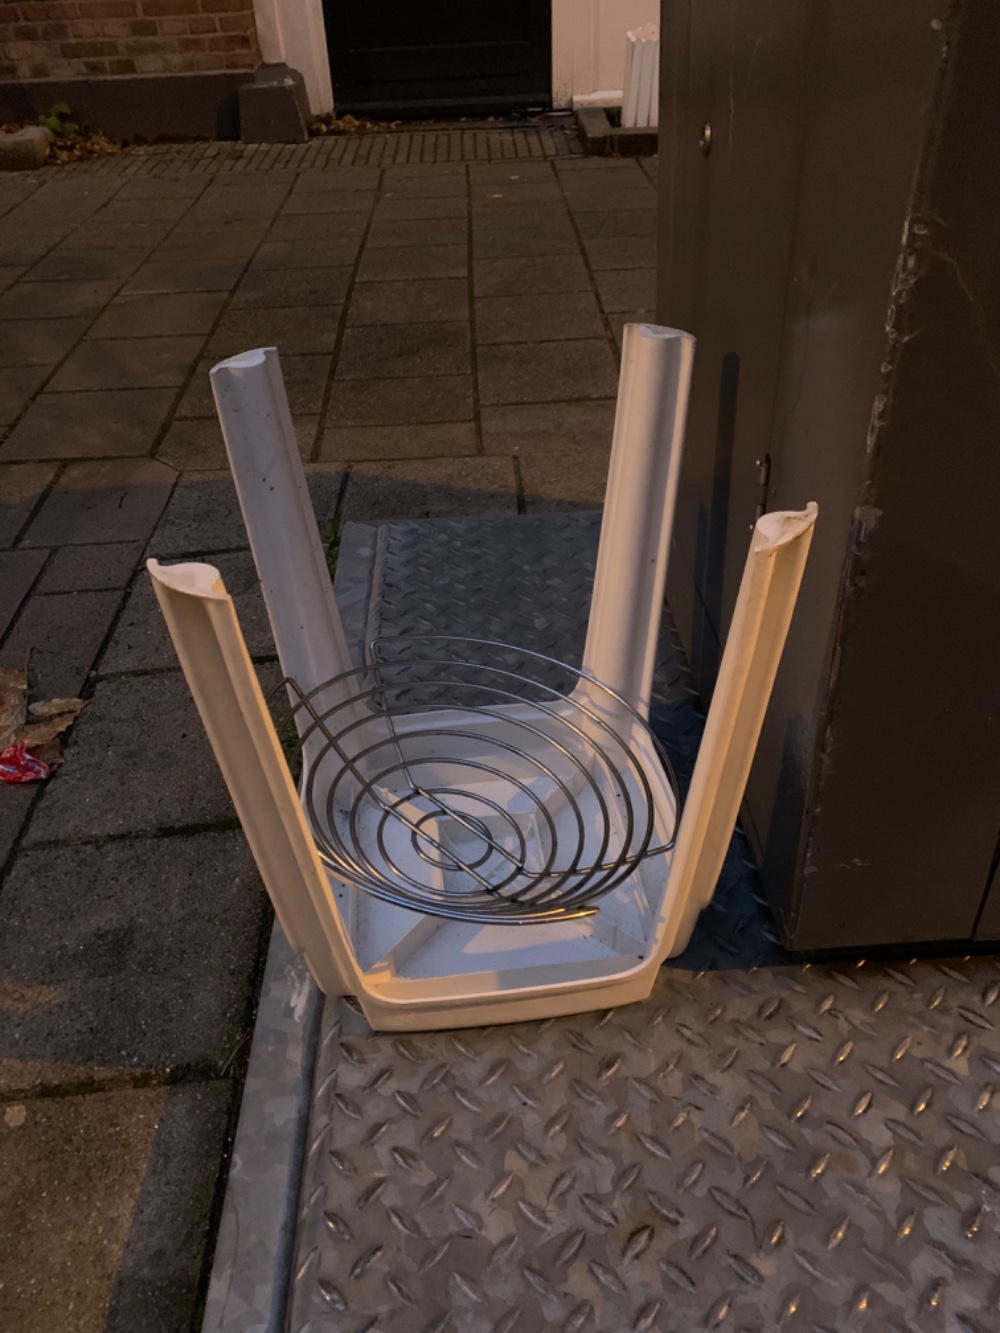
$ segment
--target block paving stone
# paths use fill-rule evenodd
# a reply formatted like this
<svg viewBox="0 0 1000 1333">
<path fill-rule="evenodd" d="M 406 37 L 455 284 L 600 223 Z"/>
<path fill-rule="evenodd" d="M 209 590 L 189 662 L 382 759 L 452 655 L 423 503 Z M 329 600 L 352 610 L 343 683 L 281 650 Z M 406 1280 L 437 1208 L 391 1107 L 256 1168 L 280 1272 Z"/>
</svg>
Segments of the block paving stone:
<svg viewBox="0 0 1000 1333">
<path fill-rule="evenodd" d="M 347 519 L 531 512 L 600 505 L 611 438 L 621 326 L 630 317 L 652 318 L 655 260 L 653 163 L 565 157 L 558 131 L 531 129 L 499 136 L 473 129 L 436 136 L 447 149 L 484 160 L 392 164 L 391 155 L 430 136 L 376 135 L 278 149 L 285 167 L 257 170 L 255 149 L 233 145 L 157 145 L 0 184 L 0 662 L 29 662 L 36 690 L 84 693 L 90 703 L 67 739 L 65 767 L 47 785 L 0 790 L 0 1327 L 23 1333 L 190 1333 L 197 1325 L 222 1169 L 270 914 L 142 565 L 143 557 L 208 559 L 230 587 L 265 690 L 281 679 L 212 400 L 208 371 L 218 358 L 258 345 L 278 345 L 301 453 L 324 541 Z"/>
</svg>

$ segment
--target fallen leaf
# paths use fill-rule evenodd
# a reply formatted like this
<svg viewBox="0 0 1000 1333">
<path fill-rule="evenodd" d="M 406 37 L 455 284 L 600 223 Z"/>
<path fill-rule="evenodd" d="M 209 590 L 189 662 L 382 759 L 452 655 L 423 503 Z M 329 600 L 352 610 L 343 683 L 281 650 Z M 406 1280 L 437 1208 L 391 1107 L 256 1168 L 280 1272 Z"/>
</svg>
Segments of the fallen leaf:
<svg viewBox="0 0 1000 1333">
<path fill-rule="evenodd" d="M 25 671 L 11 668 L 0 668 L 0 751 L 5 750 L 14 743 L 18 732 L 25 722 L 27 693 L 27 677 Z"/>
<path fill-rule="evenodd" d="M 77 713 L 67 713 L 48 718 L 38 723 L 30 723 L 21 727 L 16 738 L 17 742 L 23 743 L 33 751 L 36 746 L 53 741 L 56 737 L 73 725 L 77 718 Z"/>
<path fill-rule="evenodd" d="M 33 717 L 45 718 L 65 714 L 78 715 L 87 705 L 86 701 L 79 698 L 56 698 L 39 702 L 29 705 L 28 711 Z"/>
</svg>

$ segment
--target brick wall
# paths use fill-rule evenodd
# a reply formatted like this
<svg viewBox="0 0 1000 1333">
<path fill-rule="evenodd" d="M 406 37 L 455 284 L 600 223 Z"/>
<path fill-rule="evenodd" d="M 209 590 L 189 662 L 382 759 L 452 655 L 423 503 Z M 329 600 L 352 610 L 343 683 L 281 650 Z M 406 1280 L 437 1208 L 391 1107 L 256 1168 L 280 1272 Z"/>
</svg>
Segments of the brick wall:
<svg viewBox="0 0 1000 1333">
<path fill-rule="evenodd" d="M 19 80 L 251 70 L 260 62 L 252 0 L 14 0 L 0 0 L 0 79 Z"/>
</svg>

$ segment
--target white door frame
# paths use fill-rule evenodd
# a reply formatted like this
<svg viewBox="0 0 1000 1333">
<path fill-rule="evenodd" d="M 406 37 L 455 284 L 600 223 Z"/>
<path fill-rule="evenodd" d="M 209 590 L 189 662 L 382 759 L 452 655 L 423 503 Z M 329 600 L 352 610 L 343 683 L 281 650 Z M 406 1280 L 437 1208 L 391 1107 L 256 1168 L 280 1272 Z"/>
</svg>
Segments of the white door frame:
<svg viewBox="0 0 1000 1333">
<path fill-rule="evenodd" d="M 311 113 L 317 115 L 332 112 L 334 105 L 333 92 L 322 5 L 322 0 L 254 0 L 254 12 L 262 59 L 266 63 L 284 63 L 303 74 Z"/>
<path fill-rule="evenodd" d="M 624 75 L 626 33 L 647 23 L 659 21 L 659 0 L 552 0 L 552 95 L 554 107 L 621 104 Z"/>
</svg>

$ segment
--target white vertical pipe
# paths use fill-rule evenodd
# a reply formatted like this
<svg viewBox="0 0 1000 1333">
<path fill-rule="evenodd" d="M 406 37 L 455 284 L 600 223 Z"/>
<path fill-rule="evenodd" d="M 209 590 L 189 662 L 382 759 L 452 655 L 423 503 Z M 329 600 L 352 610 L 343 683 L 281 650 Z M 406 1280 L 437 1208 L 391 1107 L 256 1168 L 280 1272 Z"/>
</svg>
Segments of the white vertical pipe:
<svg viewBox="0 0 1000 1333">
<path fill-rule="evenodd" d="M 593 596 L 584 654 L 584 669 L 618 692 L 643 716 L 648 712 L 680 466 L 695 340 L 689 333 L 650 324 L 625 325 L 613 444 Z"/>
<path fill-rule="evenodd" d="M 283 672 L 308 691 L 352 666 L 350 656 L 309 494 L 275 347 L 249 351 L 219 363 L 211 371 L 212 387 L 233 474 Z"/>
</svg>

